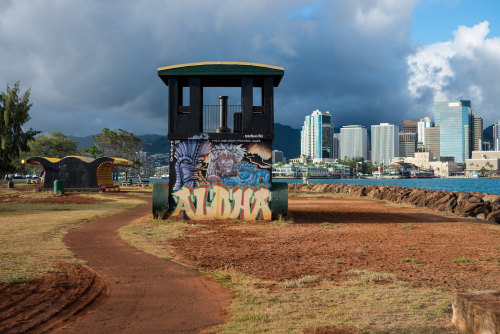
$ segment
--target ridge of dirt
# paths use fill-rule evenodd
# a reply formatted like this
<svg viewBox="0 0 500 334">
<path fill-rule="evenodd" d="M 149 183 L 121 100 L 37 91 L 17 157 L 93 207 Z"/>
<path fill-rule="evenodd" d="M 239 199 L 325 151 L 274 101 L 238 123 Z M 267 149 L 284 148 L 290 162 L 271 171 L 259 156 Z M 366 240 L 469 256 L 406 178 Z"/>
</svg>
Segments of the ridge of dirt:
<svg viewBox="0 0 500 334">
<path fill-rule="evenodd" d="M 79 266 L 66 263 L 59 263 L 59 272 L 53 272 L 24 284 L 6 283 L 0 283 L 0 329 L 0 333 L 44 333 L 56 327 L 66 319 L 78 313 L 91 303 L 107 292 L 107 285 L 101 276 L 91 269 L 84 265 Z"/>
</svg>

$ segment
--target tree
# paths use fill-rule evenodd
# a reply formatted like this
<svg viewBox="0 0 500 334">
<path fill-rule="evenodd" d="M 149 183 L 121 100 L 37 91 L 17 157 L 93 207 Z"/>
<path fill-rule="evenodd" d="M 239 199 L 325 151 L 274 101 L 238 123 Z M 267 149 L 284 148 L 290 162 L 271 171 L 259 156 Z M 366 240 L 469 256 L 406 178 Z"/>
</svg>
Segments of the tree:
<svg viewBox="0 0 500 334">
<path fill-rule="evenodd" d="M 6 92 L 0 92 L 0 179 L 7 173 L 15 171 L 15 166 L 21 152 L 28 150 L 28 142 L 33 139 L 38 132 L 30 128 L 27 132 L 23 131 L 22 126 L 30 120 L 29 110 L 32 105 L 29 101 L 30 93 L 30 89 L 20 96 L 19 82 L 17 81 L 11 89 L 7 83 Z"/>
<path fill-rule="evenodd" d="M 81 151 L 80 153 L 83 155 L 88 156 L 93 158 L 97 158 L 101 156 L 102 155 L 102 151 L 100 151 L 97 147 L 93 145 L 87 149 Z"/>
<path fill-rule="evenodd" d="M 44 135 L 37 135 L 33 141 L 29 142 L 29 156 L 39 156 L 55 158 L 61 158 L 77 154 L 77 142 L 73 141 L 69 139 L 63 134 L 59 132 L 50 132 L 50 136 Z"/>
<path fill-rule="evenodd" d="M 93 136 L 93 140 L 97 149 L 101 151 L 103 156 L 113 157 L 126 159 L 133 162 L 132 168 L 139 173 L 139 178 L 141 177 L 139 172 L 142 165 L 139 154 L 144 148 L 145 144 L 141 139 L 131 132 L 120 129 L 116 130 L 111 130 L 105 127 L 99 135 Z M 127 173 L 125 177 L 127 179 Z"/>
<path fill-rule="evenodd" d="M 488 172 L 488 171 L 484 166 L 480 168 L 478 172 L 479 172 L 481 176 L 486 176 Z"/>
</svg>

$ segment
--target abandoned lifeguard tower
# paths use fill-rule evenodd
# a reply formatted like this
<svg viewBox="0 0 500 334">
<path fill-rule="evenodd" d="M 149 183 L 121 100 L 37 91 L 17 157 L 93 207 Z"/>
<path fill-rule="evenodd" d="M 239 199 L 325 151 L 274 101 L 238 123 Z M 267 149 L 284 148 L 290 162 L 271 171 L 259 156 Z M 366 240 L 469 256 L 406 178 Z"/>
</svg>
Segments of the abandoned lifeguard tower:
<svg viewBox="0 0 500 334">
<path fill-rule="evenodd" d="M 272 143 L 274 135 L 274 87 L 278 87 L 284 73 L 284 68 L 261 64 L 238 62 L 202 62 L 176 65 L 158 68 L 158 75 L 168 87 L 169 94 L 168 111 L 168 138 L 170 142 L 170 153 L 169 186 L 168 193 L 159 185 L 153 189 L 153 211 L 157 217 L 160 211 L 166 212 L 168 216 L 199 220 L 200 219 L 270 219 L 273 213 L 286 214 L 286 184 L 272 184 Z M 241 87 L 241 100 L 234 104 L 228 104 L 228 96 L 219 96 L 219 105 L 204 105 L 203 98 L 204 87 Z M 258 89 L 261 99 L 254 105 L 254 87 Z"/>
</svg>

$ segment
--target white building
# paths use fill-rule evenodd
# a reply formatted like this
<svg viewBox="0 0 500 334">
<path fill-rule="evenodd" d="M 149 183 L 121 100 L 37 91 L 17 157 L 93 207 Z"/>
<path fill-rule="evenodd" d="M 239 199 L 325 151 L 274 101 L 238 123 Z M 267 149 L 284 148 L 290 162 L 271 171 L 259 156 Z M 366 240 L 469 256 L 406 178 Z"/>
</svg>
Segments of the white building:
<svg viewBox="0 0 500 334">
<path fill-rule="evenodd" d="M 331 116 L 329 111 L 323 112 L 319 110 L 315 110 L 311 115 L 307 115 L 304 122 L 301 133 L 301 155 L 305 155 L 313 159 L 316 158 L 333 158 L 333 125 L 331 122 Z"/>
<path fill-rule="evenodd" d="M 362 158 L 367 161 L 368 155 L 368 148 L 367 141 L 368 143 L 367 129 L 360 125 L 350 125 L 348 126 L 343 126 L 340 131 L 340 154 L 339 159 L 345 159 Z"/>
<path fill-rule="evenodd" d="M 433 125 L 433 123 L 429 117 L 426 117 L 422 119 L 417 123 L 417 142 L 423 144 L 421 145 L 425 145 L 425 128 L 432 127 Z"/>
<path fill-rule="evenodd" d="M 381 123 L 378 125 L 371 125 L 371 161 L 378 164 L 382 163 L 386 165 L 389 165 L 394 157 L 399 157 L 399 126 L 387 123 Z"/>
</svg>

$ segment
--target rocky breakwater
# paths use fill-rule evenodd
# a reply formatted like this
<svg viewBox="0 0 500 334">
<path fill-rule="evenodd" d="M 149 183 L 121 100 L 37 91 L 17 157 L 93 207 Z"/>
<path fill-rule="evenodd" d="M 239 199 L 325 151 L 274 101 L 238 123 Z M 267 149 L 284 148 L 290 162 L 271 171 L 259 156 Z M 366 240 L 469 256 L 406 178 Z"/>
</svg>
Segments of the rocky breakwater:
<svg viewBox="0 0 500 334">
<path fill-rule="evenodd" d="M 289 191 L 294 192 L 337 193 L 349 194 L 362 197 L 363 196 L 375 199 L 386 200 L 398 203 L 410 204 L 418 207 L 422 207 L 438 211 L 452 213 L 465 217 L 470 217 L 486 221 L 500 223 L 500 195 L 495 195 L 477 192 L 469 193 L 460 192 L 436 191 L 418 188 L 407 188 L 395 186 L 368 186 L 341 184 L 326 184 L 313 183 L 309 184 L 289 184 Z"/>
</svg>

